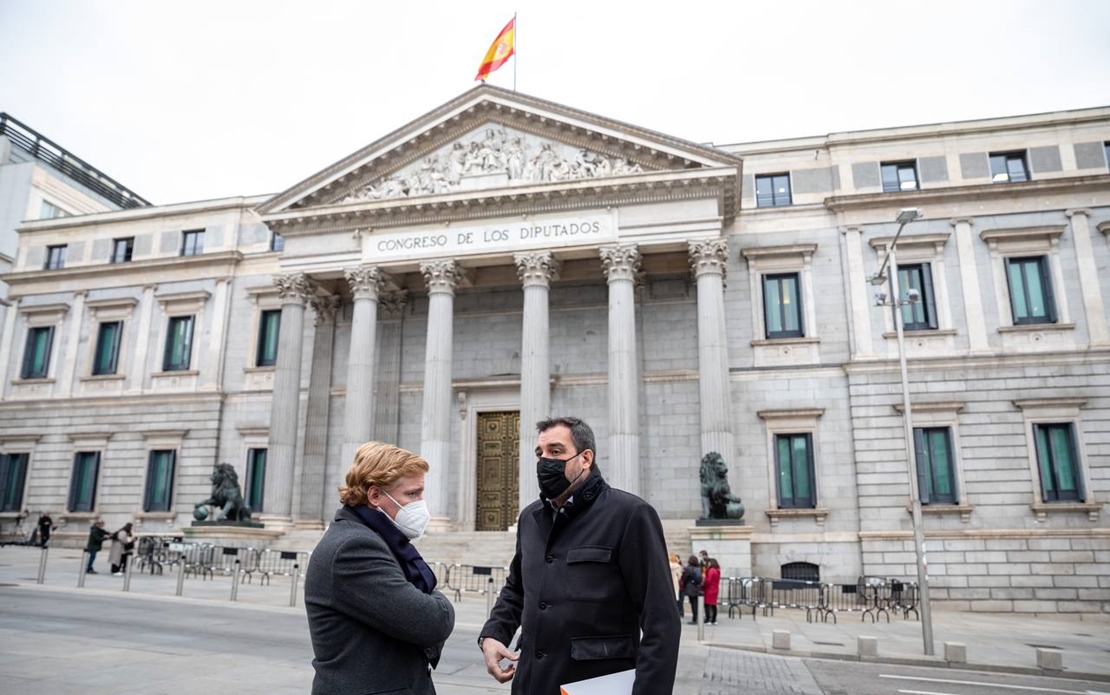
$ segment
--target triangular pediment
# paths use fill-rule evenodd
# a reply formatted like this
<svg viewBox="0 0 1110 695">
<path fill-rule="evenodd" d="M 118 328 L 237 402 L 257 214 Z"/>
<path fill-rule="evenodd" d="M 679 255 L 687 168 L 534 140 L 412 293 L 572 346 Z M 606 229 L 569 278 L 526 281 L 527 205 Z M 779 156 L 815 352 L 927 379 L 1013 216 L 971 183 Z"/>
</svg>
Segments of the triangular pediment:
<svg viewBox="0 0 1110 695">
<path fill-rule="evenodd" d="M 724 152 L 570 108 L 483 84 L 386 136 L 267 201 L 258 210 L 264 215 L 306 213 L 310 210 L 356 211 L 388 205 L 423 204 L 445 197 L 455 200 L 470 193 L 478 197 L 491 191 L 540 190 L 585 182 L 608 184 L 624 179 L 698 170 L 734 170 L 738 177 L 741 160 Z"/>
</svg>

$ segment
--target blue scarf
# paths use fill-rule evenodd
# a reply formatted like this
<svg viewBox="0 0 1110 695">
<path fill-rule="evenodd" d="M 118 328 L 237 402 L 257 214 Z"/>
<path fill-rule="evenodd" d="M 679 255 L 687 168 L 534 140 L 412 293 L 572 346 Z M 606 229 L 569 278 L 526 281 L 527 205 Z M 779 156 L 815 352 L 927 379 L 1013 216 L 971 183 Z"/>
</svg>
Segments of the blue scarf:
<svg viewBox="0 0 1110 695">
<path fill-rule="evenodd" d="M 425 594 L 430 594 L 435 588 L 437 584 L 436 578 L 416 548 L 385 513 L 362 505 L 356 507 L 348 505 L 347 508 L 358 516 L 364 524 L 381 536 L 399 563 L 407 580 Z"/>
</svg>

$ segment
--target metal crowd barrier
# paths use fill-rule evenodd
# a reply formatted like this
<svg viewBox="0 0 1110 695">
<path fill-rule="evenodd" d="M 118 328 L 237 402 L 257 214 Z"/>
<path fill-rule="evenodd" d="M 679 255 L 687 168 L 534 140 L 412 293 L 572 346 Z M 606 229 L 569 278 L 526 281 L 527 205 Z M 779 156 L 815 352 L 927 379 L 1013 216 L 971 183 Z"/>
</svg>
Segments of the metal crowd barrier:
<svg viewBox="0 0 1110 695">
<path fill-rule="evenodd" d="M 247 580 L 250 584 L 252 573 L 257 573 L 260 579 L 260 584 L 269 584 L 273 576 L 298 577 L 303 577 L 308 565 L 310 553 L 306 552 L 286 551 L 266 549 L 257 554 L 253 571 L 247 574 Z"/>
<path fill-rule="evenodd" d="M 805 610 L 807 622 L 821 621 L 826 623 L 831 616 L 835 624 L 838 613 L 859 612 L 863 621 L 869 618 L 875 623 L 879 616 L 885 616 L 889 623 L 891 611 L 901 613 L 906 620 L 912 612 L 918 619 L 919 592 L 917 584 L 884 577 L 862 576 L 853 584 L 822 583 L 813 581 L 751 577 L 731 577 L 725 580 L 725 600 L 729 617 L 742 617 L 745 608 L 751 608 L 751 615 L 755 620 L 757 608 L 762 610 L 764 616 L 773 615 L 775 610 L 783 608 Z"/>
<path fill-rule="evenodd" d="M 732 618 L 734 609 L 738 616 L 742 618 L 744 608 L 750 607 L 754 621 L 757 604 L 755 597 L 758 592 L 759 582 L 758 578 L 745 577 L 741 578 L 730 577 L 725 580 L 726 585 L 725 592 L 725 601 L 728 611 L 728 617 Z"/>
<path fill-rule="evenodd" d="M 448 573 L 451 566 L 446 563 L 440 562 L 426 562 L 426 563 L 435 576 L 437 586 L 442 589 L 447 586 L 448 580 Z"/>
<path fill-rule="evenodd" d="M 458 602 L 463 592 L 483 594 L 490 598 L 497 595 L 504 583 L 509 568 L 504 567 L 478 566 L 455 564 L 448 567 L 446 587 L 455 592 L 455 601 Z"/>
</svg>

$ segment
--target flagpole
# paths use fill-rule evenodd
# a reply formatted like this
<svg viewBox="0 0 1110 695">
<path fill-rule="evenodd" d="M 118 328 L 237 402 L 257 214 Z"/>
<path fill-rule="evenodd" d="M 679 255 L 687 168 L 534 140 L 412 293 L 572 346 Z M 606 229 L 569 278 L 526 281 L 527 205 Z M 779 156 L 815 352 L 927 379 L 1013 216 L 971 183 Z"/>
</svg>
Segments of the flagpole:
<svg viewBox="0 0 1110 695">
<path fill-rule="evenodd" d="M 519 28 L 517 22 L 517 13 L 514 11 L 514 18 L 513 22 L 514 26 L 513 38 L 514 46 L 514 55 L 517 59 L 517 62 L 514 62 L 514 72 L 513 91 L 517 92 L 517 64 L 519 61 L 519 42 L 518 38 L 519 34 Z"/>
</svg>

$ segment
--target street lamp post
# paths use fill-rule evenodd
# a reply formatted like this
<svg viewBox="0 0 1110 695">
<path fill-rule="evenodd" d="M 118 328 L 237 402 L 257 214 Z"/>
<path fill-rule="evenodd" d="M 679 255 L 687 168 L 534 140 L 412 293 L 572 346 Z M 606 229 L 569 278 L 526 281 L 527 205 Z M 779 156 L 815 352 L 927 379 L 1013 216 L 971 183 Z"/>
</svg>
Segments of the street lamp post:
<svg viewBox="0 0 1110 695">
<path fill-rule="evenodd" d="M 903 304 L 920 301 L 919 297 L 914 299 L 912 291 L 908 299 L 903 300 L 900 293 L 896 252 L 898 238 L 907 224 L 921 216 L 921 211 L 916 208 L 908 208 L 900 211 L 896 219 L 899 225 L 879 272 L 871 280 L 872 285 L 880 285 L 888 279 L 896 331 L 902 392 L 904 434 L 906 446 L 906 461 L 910 484 L 912 521 L 917 568 L 921 619 L 925 654 L 930 656 L 935 654 L 932 626 L 920 492 L 915 460 L 912 415 L 904 340 L 904 320 L 902 310 Z M 890 269 L 885 279 L 884 270 L 889 262 Z"/>
</svg>

